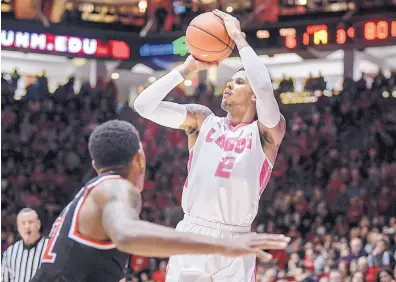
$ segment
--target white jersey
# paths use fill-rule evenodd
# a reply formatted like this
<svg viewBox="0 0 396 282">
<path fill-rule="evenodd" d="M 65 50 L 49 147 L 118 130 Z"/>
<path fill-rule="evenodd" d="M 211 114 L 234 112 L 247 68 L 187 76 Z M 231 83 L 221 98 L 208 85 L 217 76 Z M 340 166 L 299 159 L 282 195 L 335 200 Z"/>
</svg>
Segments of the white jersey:
<svg viewBox="0 0 396 282">
<path fill-rule="evenodd" d="M 205 119 L 195 144 L 191 150 L 188 165 L 188 176 L 183 190 L 182 201 L 182 207 L 185 214 L 206 220 L 230 225 L 245 226 L 251 225 L 257 214 L 259 199 L 269 180 L 272 170 L 272 166 L 263 151 L 260 139 L 257 121 L 247 124 L 241 124 L 235 127 L 230 124 L 226 118 L 221 118 L 212 114 Z"/>
</svg>

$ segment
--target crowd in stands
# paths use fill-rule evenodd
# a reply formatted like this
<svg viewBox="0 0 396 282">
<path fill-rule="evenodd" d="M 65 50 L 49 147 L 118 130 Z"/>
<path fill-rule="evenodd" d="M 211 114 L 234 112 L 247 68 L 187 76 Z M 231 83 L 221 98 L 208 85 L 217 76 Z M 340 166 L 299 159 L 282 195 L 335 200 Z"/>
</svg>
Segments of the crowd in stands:
<svg viewBox="0 0 396 282">
<path fill-rule="evenodd" d="M 379 74 L 369 88 L 361 81 L 344 80 L 344 89 L 339 95 L 320 99 L 316 104 L 294 105 L 280 105 L 287 122 L 287 134 L 280 148 L 271 179 L 262 196 L 258 215 L 253 225 L 257 232 L 282 233 L 292 237 L 292 241 L 285 251 L 272 252 L 274 259 L 271 263 L 257 263 L 257 281 L 352 282 L 390 282 L 396 279 L 396 114 L 396 98 L 383 99 L 382 91 L 396 91 L 395 73 L 389 79 Z M 82 184 L 94 175 L 87 147 L 88 136 L 98 124 L 117 117 L 132 122 L 139 130 L 147 157 L 147 171 L 141 219 L 173 227 L 183 217 L 180 205 L 183 184 L 187 174 L 187 139 L 182 131 L 168 129 L 141 118 L 126 104 L 119 110 L 116 105 L 116 88 L 112 81 L 100 83 L 94 87 L 84 84 L 78 94 L 73 91 L 73 79 L 56 90 L 54 94 L 49 94 L 46 79 L 44 75 L 28 88 L 26 95 L 19 101 L 13 99 L 18 75 L 9 80 L 2 79 L 2 250 L 16 239 L 15 217 L 19 209 L 26 206 L 35 208 L 41 213 L 43 233 L 47 234 L 56 216 Z M 131 281 L 164 281 L 166 261 L 132 255 L 127 273 Z M 178 87 L 166 98 L 182 103 L 200 103 L 208 106 L 218 115 L 226 115 L 220 108 L 221 97 L 213 95 L 214 89 L 212 85 L 200 84 L 192 97 L 187 95 Z M 323 88 L 323 81 L 311 78 L 312 85 Z M 293 83 L 285 83 L 288 92 Z"/>
</svg>

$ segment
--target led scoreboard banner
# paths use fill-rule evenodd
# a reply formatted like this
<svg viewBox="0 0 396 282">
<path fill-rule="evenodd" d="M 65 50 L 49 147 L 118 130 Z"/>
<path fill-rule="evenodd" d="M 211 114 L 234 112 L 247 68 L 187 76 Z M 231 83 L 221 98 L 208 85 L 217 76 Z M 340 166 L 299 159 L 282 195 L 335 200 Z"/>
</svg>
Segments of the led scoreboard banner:
<svg viewBox="0 0 396 282">
<path fill-rule="evenodd" d="M 1 48 L 8 50 L 16 50 L 24 52 L 33 52 L 44 53 L 74 57 L 81 57 L 101 59 L 129 60 L 138 63 L 163 59 L 167 61 L 182 60 L 189 52 L 185 42 L 185 32 L 172 32 L 165 34 L 157 34 L 141 38 L 139 34 L 116 31 L 111 32 L 94 29 L 75 28 L 59 25 L 55 25 L 45 28 L 36 23 L 19 21 L 2 21 L 2 29 Z M 350 25 L 340 24 L 334 20 L 324 23 L 305 25 L 295 22 L 292 27 L 271 27 L 267 29 L 246 30 L 247 39 L 253 48 L 260 54 L 273 52 L 277 53 L 298 51 L 313 46 L 325 50 L 334 50 L 350 48 L 358 49 L 368 47 L 391 45 L 396 45 L 396 18 L 361 21 L 355 20 Z M 232 56 L 239 56 L 236 47 Z"/>
<path fill-rule="evenodd" d="M 264 30 L 253 31 L 247 32 L 251 38 L 255 38 L 254 41 L 257 48 L 264 48 L 287 49 L 291 50 L 296 49 L 302 49 L 311 46 L 334 48 L 338 49 L 350 47 L 357 48 L 361 48 L 373 46 L 390 45 L 396 44 L 396 19 L 381 20 L 357 22 L 347 26 L 336 23 L 320 24 L 280 28 L 271 28 Z"/>
<path fill-rule="evenodd" d="M 3 29 L 2 31 L 1 44 L 2 48 L 13 50 L 27 51 L 79 57 L 88 57 L 100 59 L 111 59 L 128 60 L 131 56 L 130 46 L 124 41 L 120 40 L 101 40 L 96 38 L 65 35 L 58 35 L 49 33 L 29 32 L 16 31 Z"/>
</svg>

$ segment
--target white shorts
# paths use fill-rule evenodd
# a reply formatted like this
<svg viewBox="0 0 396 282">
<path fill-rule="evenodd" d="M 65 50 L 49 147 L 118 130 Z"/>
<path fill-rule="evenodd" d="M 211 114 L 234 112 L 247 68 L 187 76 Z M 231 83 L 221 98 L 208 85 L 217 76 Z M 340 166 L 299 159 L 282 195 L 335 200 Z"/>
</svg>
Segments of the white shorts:
<svg viewBox="0 0 396 282">
<path fill-rule="evenodd" d="M 256 282 L 255 276 L 256 256 L 249 256 L 237 258 L 229 258 L 218 255 L 177 255 L 170 258 L 167 271 L 166 282 Z M 183 220 L 178 223 L 176 230 L 182 232 L 188 232 L 210 236 L 218 238 L 223 238 L 232 239 L 244 233 L 251 232 L 250 226 L 246 227 L 233 226 L 220 224 L 185 215 Z"/>
</svg>

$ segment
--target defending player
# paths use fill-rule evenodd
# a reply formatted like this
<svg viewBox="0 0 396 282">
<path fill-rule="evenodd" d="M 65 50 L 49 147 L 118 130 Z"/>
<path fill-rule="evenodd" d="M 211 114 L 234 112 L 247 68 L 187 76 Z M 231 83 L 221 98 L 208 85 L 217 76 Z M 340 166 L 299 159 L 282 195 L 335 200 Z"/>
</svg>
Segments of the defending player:
<svg viewBox="0 0 396 282">
<path fill-rule="evenodd" d="M 142 116 L 164 126 L 183 129 L 187 134 L 190 153 L 188 164 L 188 175 L 183 192 L 182 207 L 185 214 L 184 218 L 178 225 L 176 230 L 184 232 L 206 234 L 222 238 L 233 238 L 244 232 L 250 232 L 252 223 L 257 213 L 259 199 L 269 180 L 279 147 L 285 133 L 285 122 L 274 96 L 270 76 L 264 64 L 246 41 L 241 31 L 239 21 L 230 15 L 215 9 L 214 14 L 223 20 L 229 35 L 235 41 L 245 70 L 236 72 L 227 84 L 223 94 L 222 107 L 228 113 L 226 118 L 217 117 L 205 106 L 193 104 L 183 105 L 162 101 L 171 90 L 184 80 L 187 74 L 209 68 L 215 65 L 198 61 L 191 56 L 181 65 L 151 85 L 138 96 L 134 103 L 136 111 Z M 255 281 L 255 256 L 234 259 L 213 255 L 196 256 L 195 255 L 171 257 L 168 270 L 167 282 L 186 281 L 195 281 L 192 275 L 206 277 L 207 281 Z M 254 120 L 257 113 L 258 120 Z"/>
<path fill-rule="evenodd" d="M 199 254 L 216 253 L 232 257 L 240 256 L 257 253 L 266 256 L 259 248 L 284 248 L 287 238 L 277 235 L 260 235 L 254 234 L 242 237 L 234 241 L 225 241 L 208 237 L 181 233 L 169 228 L 138 220 L 141 207 L 140 190 L 142 190 L 146 164 L 145 157 L 136 129 L 127 122 L 114 120 L 103 124 L 96 128 L 89 138 L 89 149 L 93 160 L 92 164 L 99 175 L 87 183 L 65 209 L 54 223 L 47 246 L 42 255 L 42 263 L 32 282 L 118 282 L 124 277 L 123 270 L 126 264 L 127 253 L 149 256 L 162 257 L 178 254 L 195 253 Z"/>
</svg>

